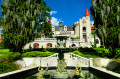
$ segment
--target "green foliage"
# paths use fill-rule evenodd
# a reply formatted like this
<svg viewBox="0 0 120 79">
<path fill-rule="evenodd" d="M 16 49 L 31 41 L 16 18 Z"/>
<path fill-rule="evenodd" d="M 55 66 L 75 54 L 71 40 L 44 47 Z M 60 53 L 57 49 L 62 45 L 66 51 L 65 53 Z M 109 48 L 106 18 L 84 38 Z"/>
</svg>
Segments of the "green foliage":
<svg viewBox="0 0 120 79">
<path fill-rule="evenodd" d="M 96 0 L 92 0 L 93 6 L 91 8 L 91 13 L 94 20 L 95 26 L 96 27 L 98 28 L 97 34 L 101 40 L 101 43 L 103 47 L 105 46 L 110 51 L 112 56 L 116 55 L 115 54 L 115 49 L 118 48 L 120 40 L 119 38 L 118 40 L 119 33 L 120 35 L 119 31 L 120 25 L 119 26 L 120 22 L 120 9 L 119 11 L 120 7 L 120 0 L 98 0 L 100 1 Z"/>
<path fill-rule="evenodd" d="M 30 43 L 29 46 L 30 50 L 32 48 Z"/>
<path fill-rule="evenodd" d="M 8 55 L 8 61 L 12 62 L 17 60 L 20 59 L 21 59 L 21 54 L 17 52 L 15 52 Z"/>
<path fill-rule="evenodd" d="M 96 50 L 97 53 L 105 53 L 105 49 L 103 48 L 94 48 L 92 49 Z"/>
<path fill-rule="evenodd" d="M 71 53 L 77 54 L 80 52 L 78 51 L 74 51 Z"/>
<path fill-rule="evenodd" d="M 9 71 L 14 71 L 16 69 L 9 64 L 5 63 L 0 63 L 0 75 L 2 73 L 11 72 Z"/>
<path fill-rule="evenodd" d="M 90 57 L 96 58 L 100 57 L 100 55 L 94 52 L 88 52 L 76 51 L 71 52 L 73 53 L 83 57 L 92 58 Z"/>
<path fill-rule="evenodd" d="M 71 46 L 72 45 L 69 45 L 69 49 Z"/>
<path fill-rule="evenodd" d="M 9 72 L 19 69 L 19 66 L 16 64 L 9 62 L 7 61 L 9 60 L 3 59 L 1 60 L 0 61 L 0 74 Z"/>
<path fill-rule="evenodd" d="M 1 54 L 0 59 L 7 58 L 8 55 L 12 53 L 12 52 L 9 51 L 9 49 L 0 49 L 0 56 Z"/>
<path fill-rule="evenodd" d="M 110 53 L 109 49 L 101 48 L 94 48 L 92 49 L 96 50 L 97 53 L 107 53 L 105 54 Z"/>
<path fill-rule="evenodd" d="M 83 48 L 87 48 L 89 47 L 85 47 Z"/>
<path fill-rule="evenodd" d="M 3 43 L 0 42 L 0 49 L 4 49 L 4 47 Z"/>
<path fill-rule="evenodd" d="M 78 36 L 74 37 L 74 39 L 81 39 L 79 38 L 81 37 Z"/>
<path fill-rule="evenodd" d="M 43 45 L 40 47 L 43 48 Z"/>
<path fill-rule="evenodd" d="M 47 22 L 47 17 L 46 16 L 44 17 L 43 18 L 44 23 L 40 25 L 42 26 L 41 27 L 39 31 L 41 35 L 45 35 L 45 37 L 51 37 L 51 36 L 53 33 L 51 27 L 51 23 Z"/>
<path fill-rule="evenodd" d="M 120 58 L 120 50 L 116 50 L 116 53 L 115 58 Z"/>
<path fill-rule="evenodd" d="M 57 45 L 55 45 L 55 48 L 57 48 Z"/>
<path fill-rule="evenodd" d="M 36 51 L 33 51 L 29 52 L 23 53 L 23 57 L 46 57 L 51 55 L 55 53 L 54 52 L 44 51 L 45 52 Z"/>
<path fill-rule="evenodd" d="M 35 36 L 36 34 L 37 36 L 38 27 L 39 29 L 40 22 L 44 22 L 45 20 L 44 18 L 48 16 L 49 18 L 50 13 L 49 13 L 51 9 L 45 5 L 47 4 L 42 0 L 3 0 L 3 4 L 1 5 L 2 19 L 0 19 L 1 21 L 1 23 L 0 23 L 3 27 L 3 42 L 4 46 L 10 49 L 11 51 L 16 52 L 21 52 L 22 54 L 22 47 L 31 41 L 34 40 Z M 46 24 L 46 28 L 47 26 L 49 24 Z M 48 29 L 47 31 L 49 31 Z"/>
</svg>

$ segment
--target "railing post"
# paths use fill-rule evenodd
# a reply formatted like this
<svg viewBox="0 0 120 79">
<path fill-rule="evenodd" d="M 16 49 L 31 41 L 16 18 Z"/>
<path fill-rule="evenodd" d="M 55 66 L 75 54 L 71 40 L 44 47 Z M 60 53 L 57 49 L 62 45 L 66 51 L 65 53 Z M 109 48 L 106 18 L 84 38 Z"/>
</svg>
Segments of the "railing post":
<svg viewBox="0 0 120 79">
<path fill-rule="evenodd" d="M 93 58 L 89 58 L 89 67 L 93 66 Z"/>
</svg>

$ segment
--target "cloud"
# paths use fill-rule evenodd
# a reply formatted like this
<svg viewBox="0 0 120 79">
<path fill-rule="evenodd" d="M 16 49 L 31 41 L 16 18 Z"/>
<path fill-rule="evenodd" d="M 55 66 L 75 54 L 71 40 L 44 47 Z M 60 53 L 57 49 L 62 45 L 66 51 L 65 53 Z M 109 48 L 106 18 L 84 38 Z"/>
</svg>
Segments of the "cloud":
<svg viewBox="0 0 120 79">
<path fill-rule="evenodd" d="M 51 19 L 52 26 L 59 26 L 59 20 L 57 18 L 53 17 Z"/>
<path fill-rule="evenodd" d="M 56 11 L 50 11 L 50 15 L 55 14 L 58 12 Z"/>
</svg>

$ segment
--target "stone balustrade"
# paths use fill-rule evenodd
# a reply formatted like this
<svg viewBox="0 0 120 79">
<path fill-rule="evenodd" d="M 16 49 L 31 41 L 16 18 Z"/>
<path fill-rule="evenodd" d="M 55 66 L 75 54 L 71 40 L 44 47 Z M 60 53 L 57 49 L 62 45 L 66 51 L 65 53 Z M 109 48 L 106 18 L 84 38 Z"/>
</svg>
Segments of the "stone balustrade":
<svg viewBox="0 0 120 79">
<path fill-rule="evenodd" d="M 75 54 L 71 53 L 72 58 L 73 57 L 77 57 L 77 59 L 81 60 L 79 62 L 82 64 L 90 66 L 89 65 L 90 60 L 87 58 L 79 56 Z"/>
</svg>

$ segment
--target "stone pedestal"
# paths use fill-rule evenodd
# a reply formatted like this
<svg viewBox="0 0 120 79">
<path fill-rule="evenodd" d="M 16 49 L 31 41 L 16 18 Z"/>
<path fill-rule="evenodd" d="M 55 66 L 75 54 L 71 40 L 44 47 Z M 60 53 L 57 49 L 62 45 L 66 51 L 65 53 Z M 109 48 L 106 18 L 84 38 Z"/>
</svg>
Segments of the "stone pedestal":
<svg viewBox="0 0 120 79">
<path fill-rule="evenodd" d="M 54 78 L 68 78 L 66 67 L 66 63 L 64 57 L 64 53 L 60 52 L 62 53 L 59 53 L 58 58 L 59 56 L 58 63 L 56 73 L 54 76 Z"/>
</svg>

